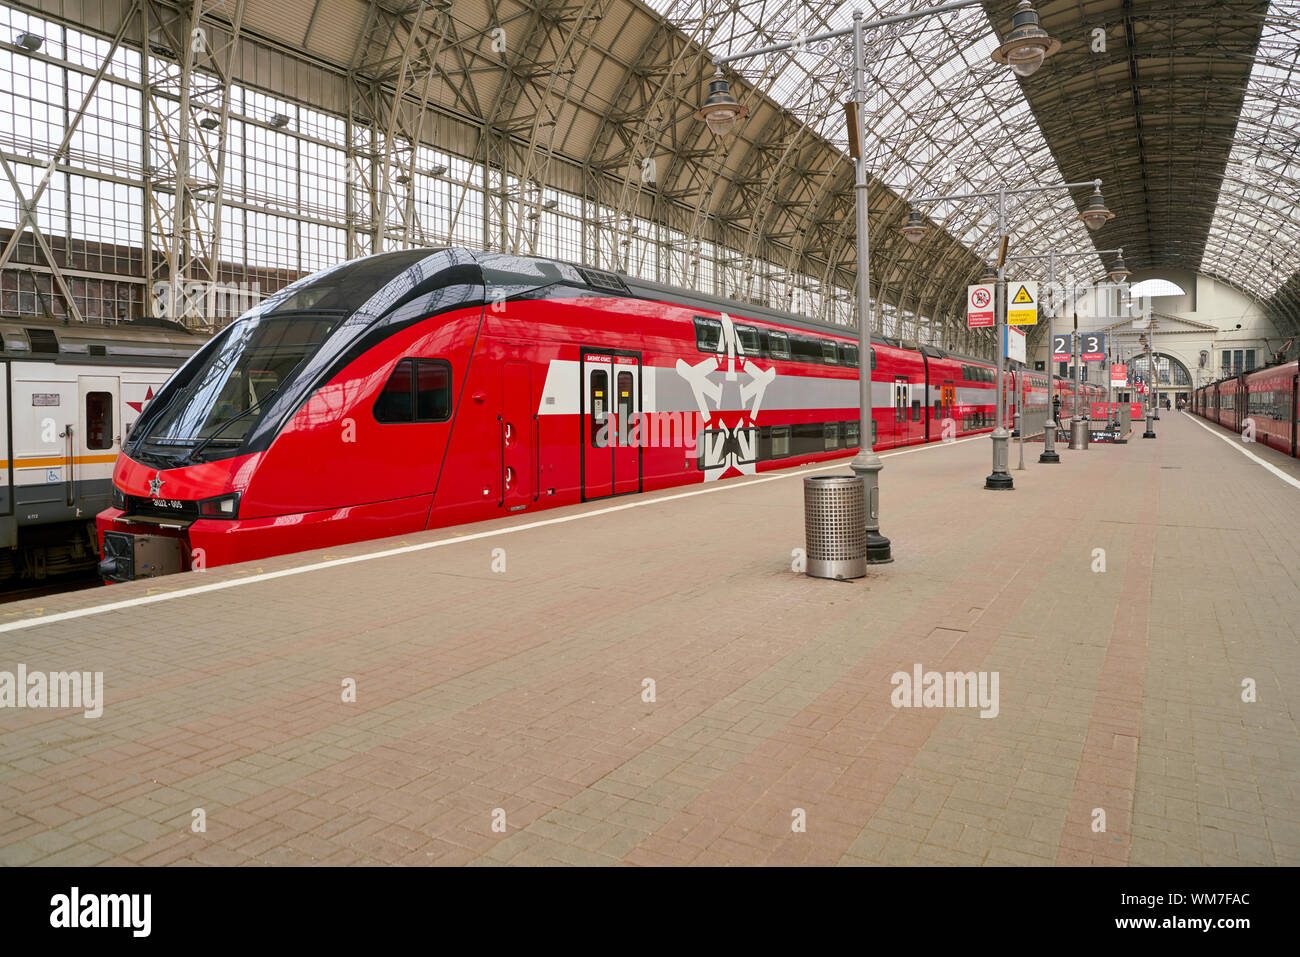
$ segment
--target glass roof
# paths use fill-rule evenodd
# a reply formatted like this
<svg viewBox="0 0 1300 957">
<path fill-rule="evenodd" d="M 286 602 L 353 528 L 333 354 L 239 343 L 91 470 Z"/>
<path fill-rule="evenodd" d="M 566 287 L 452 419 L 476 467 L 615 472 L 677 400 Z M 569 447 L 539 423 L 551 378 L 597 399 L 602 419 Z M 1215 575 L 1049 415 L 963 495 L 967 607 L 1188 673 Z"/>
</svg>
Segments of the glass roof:
<svg viewBox="0 0 1300 957">
<path fill-rule="evenodd" d="M 1300 0 L 1273 0 L 1265 22 L 1200 270 L 1223 279 L 1264 300 L 1300 270 Z"/>
<path fill-rule="evenodd" d="M 1065 183 L 1015 76 L 989 57 L 999 43 L 982 5 L 868 31 L 868 161 L 869 173 L 904 198 L 989 191 L 1001 186 L 1058 185 Z M 933 0 L 792 3 L 788 0 L 738 0 L 721 9 L 716 0 L 646 0 L 655 9 L 715 55 L 727 55 L 851 25 L 855 7 L 869 19 L 934 5 Z M 732 63 L 727 67 L 804 120 L 818 134 L 847 153 L 843 103 L 851 97 L 851 38 L 846 38 Z M 1062 252 L 1094 248 L 1089 232 L 1077 219 L 1077 207 L 1063 188 L 1019 199 L 1009 215 L 1012 254 L 1042 254 L 1052 245 Z M 917 207 L 981 257 L 994 253 L 996 222 L 989 207 L 967 200 Z M 1077 280 L 1101 280 L 1103 272 L 1099 258 L 1079 257 L 1071 262 Z M 1026 264 L 1023 273 L 1040 271 Z"/>
</svg>

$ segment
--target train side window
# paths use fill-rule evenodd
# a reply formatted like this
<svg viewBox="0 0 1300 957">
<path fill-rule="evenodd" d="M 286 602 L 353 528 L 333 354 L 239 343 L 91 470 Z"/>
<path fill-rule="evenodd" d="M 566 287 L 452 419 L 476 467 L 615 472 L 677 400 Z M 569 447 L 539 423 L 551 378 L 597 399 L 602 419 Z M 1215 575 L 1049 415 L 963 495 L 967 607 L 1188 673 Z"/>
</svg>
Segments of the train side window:
<svg viewBox="0 0 1300 957">
<path fill-rule="evenodd" d="M 853 345 L 843 344 L 839 344 L 839 358 L 840 364 L 852 367 L 857 367 L 858 363 L 858 347 Z"/>
<path fill-rule="evenodd" d="M 837 448 L 839 443 L 839 424 L 832 422 L 830 423 L 825 423 L 823 428 L 824 450 L 833 450 Z"/>
<path fill-rule="evenodd" d="M 827 364 L 837 364 L 839 363 L 837 345 L 834 341 L 829 340 L 822 340 L 822 361 Z"/>
<path fill-rule="evenodd" d="M 736 325 L 735 330 L 740 346 L 747 358 L 754 358 L 759 357 L 761 353 L 760 340 L 758 330 L 753 326 Z"/>
<path fill-rule="evenodd" d="M 113 432 L 112 392 L 89 392 L 86 396 L 86 435 L 87 447 L 92 450 L 109 450 L 113 444 Z"/>
<path fill-rule="evenodd" d="M 912 417 L 912 421 L 919 422 L 922 416 L 922 404 L 920 399 L 913 399 L 911 405 Z"/>
<path fill-rule="evenodd" d="M 722 321 L 700 317 L 694 318 L 697 348 L 700 352 L 717 352 L 721 341 Z"/>
<path fill-rule="evenodd" d="M 845 442 L 845 447 L 849 448 L 856 447 L 859 443 L 859 422 L 855 421 L 851 421 L 843 423 Z"/>
<path fill-rule="evenodd" d="M 591 443 L 593 448 L 609 448 L 610 438 L 608 434 L 601 434 L 605 429 L 610 407 L 608 387 L 608 372 L 603 369 L 595 369 L 590 374 Z"/>
<path fill-rule="evenodd" d="M 804 337 L 792 337 L 791 344 L 792 355 L 795 360 L 810 363 L 820 363 L 822 358 L 821 348 L 817 340 Z"/>
<path fill-rule="evenodd" d="M 451 374 L 449 364 L 442 360 L 432 360 L 422 359 L 416 361 L 416 420 L 422 422 L 436 422 L 449 420 L 451 412 Z"/>
<path fill-rule="evenodd" d="M 770 358 L 777 359 L 790 359 L 791 355 L 789 337 L 785 332 L 769 331 L 766 335 L 768 353 Z"/>
<path fill-rule="evenodd" d="M 871 370 L 875 371 L 877 367 L 877 359 L 876 352 L 873 347 L 870 351 L 870 358 Z"/>
<path fill-rule="evenodd" d="M 774 458 L 779 457 L 784 457 L 789 455 L 790 440 L 790 426 L 779 426 L 772 429 L 772 455 Z"/>
<path fill-rule="evenodd" d="M 377 422 L 385 423 L 411 422 L 413 417 L 413 383 L 414 361 L 408 357 L 398 362 L 375 402 L 372 413 Z"/>
</svg>

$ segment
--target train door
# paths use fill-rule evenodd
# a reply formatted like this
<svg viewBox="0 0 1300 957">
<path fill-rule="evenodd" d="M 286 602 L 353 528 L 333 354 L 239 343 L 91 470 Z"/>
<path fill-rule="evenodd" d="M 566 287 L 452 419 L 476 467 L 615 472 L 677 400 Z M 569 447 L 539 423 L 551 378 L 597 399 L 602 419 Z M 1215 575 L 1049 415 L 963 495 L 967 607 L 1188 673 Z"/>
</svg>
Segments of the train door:
<svg viewBox="0 0 1300 957">
<path fill-rule="evenodd" d="M 5 444 L 0 450 L 4 457 L 3 470 L 0 474 L 0 530 L 6 529 L 6 524 L 3 520 L 14 515 L 15 507 L 13 491 L 13 451 L 12 440 L 13 430 L 10 415 L 10 395 L 11 391 L 10 372 L 10 363 L 6 360 L 0 360 L 0 365 L 3 369 L 3 377 L 0 383 L 0 421 L 4 426 L 8 438 Z M 0 541 L 0 546 L 15 546 L 16 541 Z M 11 522 L 8 527 L 13 527 Z"/>
<path fill-rule="evenodd" d="M 613 476 L 614 494 L 625 494 L 640 491 L 641 447 L 644 443 L 636 441 L 636 419 L 639 412 L 640 382 L 640 359 L 634 356 L 615 356 L 614 361 L 613 401 L 614 421 Z"/>
<path fill-rule="evenodd" d="M 888 448 L 907 444 L 909 411 L 908 402 L 909 383 L 907 377 L 895 375 L 894 379 L 893 398 L 893 409 L 894 413 L 890 438 L 893 441 L 888 441 Z"/>
<path fill-rule="evenodd" d="M 532 393 L 529 363 L 510 359 L 502 364 L 502 378 L 500 424 L 501 462 L 501 505 L 508 511 L 521 511 L 537 499 L 536 476 L 538 422 L 535 403 Z"/>
<path fill-rule="evenodd" d="M 1291 446 L 1290 451 L 1292 456 L 1296 457 L 1300 452 L 1298 448 L 1298 426 L 1300 426 L 1300 391 L 1300 375 L 1292 377 L 1290 401 L 1290 438 Z"/>
<path fill-rule="evenodd" d="M 80 422 L 80 430 L 70 424 L 65 440 L 69 449 L 65 477 L 68 505 L 80 509 L 82 514 L 92 514 L 109 505 L 111 477 L 121 438 L 120 408 L 119 404 L 120 380 L 115 376 L 78 376 L 78 401 L 77 414 L 70 417 L 72 423 Z"/>
<path fill-rule="evenodd" d="M 632 440 L 636 416 L 640 411 L 640 357 L 601 352 L 583 351 L 581 385 L 583 390 L 582 479 L 584 500 L 638 491 L 640 486 L 640 444 Z"/>
<path fill-rule="evenodd" d="M 953 380 L 944 380 L 941 389 L 941 413 L 939 426 L 940 430 L 940 438 L 944 438 L 944 423 L 953 419 L 952 436 L 956 436 L 958 425 L 955 421 L 956 387 Z"/>
</svg>

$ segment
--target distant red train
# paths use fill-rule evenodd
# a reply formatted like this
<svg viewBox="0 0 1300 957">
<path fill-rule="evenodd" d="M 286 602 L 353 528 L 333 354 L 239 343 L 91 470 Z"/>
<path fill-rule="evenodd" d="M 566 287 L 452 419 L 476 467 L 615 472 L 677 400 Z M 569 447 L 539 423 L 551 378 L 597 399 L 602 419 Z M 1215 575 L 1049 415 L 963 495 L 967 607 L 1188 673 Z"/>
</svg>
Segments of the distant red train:
<svg viewBox="0 0 1300 957">
<path fill-rule="evenodd" d="M 549 260 L 456 249 L 422 249 L 379 254 L 316 273 L 271 296 L 210 341 L 170 379 L 137 419 L 114 469 L 114 505 L 97 516 L 104 578 L 121 581 L 394 535 L 846 456 L 858 448 L 858 342 L 844 330 L 776 311 Z M 994 425 L 995 372 L 990 362 L 883 338 L 871 348 L 874 448 L 887 449 L 989 431 Z M 1015 400 L 1040 428 L 1048 405 L 1046 374 L 1009 376 L 1008 428 Z"/>
<path fill-rule="evenodd" d="M 1195 390 L 1192 399 L 1192 412 L 1239 433 L 1246 431 L 1248 419 L 1254 430 L 1254 440 L 1292 456 L 1297 456 L 1300 425 L 1300 359 L 1226 378 Z"/>
</svg>

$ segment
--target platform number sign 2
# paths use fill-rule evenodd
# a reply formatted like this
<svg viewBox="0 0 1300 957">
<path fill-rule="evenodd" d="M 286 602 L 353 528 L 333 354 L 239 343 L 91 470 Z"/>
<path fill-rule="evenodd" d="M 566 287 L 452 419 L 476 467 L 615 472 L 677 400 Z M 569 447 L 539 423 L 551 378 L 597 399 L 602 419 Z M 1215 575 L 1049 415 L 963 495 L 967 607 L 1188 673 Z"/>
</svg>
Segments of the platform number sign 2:
<svg viewBox="0 0 1300 957">
<path fill-rule="evenodd" d="M 1067 363 L 1071 361 L 1071 343 L 1069 334 L 1053 334 L 1052 341 L 1053 361 L 1059 363 Z"/>
</svg>

